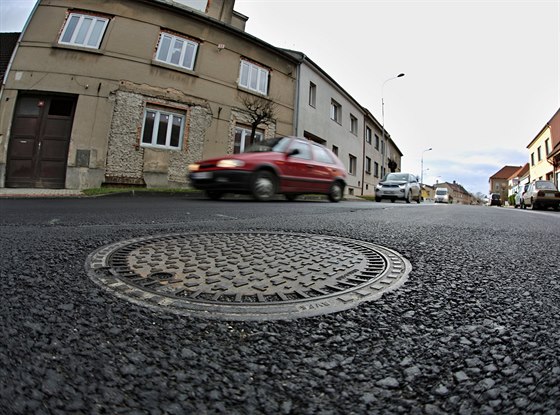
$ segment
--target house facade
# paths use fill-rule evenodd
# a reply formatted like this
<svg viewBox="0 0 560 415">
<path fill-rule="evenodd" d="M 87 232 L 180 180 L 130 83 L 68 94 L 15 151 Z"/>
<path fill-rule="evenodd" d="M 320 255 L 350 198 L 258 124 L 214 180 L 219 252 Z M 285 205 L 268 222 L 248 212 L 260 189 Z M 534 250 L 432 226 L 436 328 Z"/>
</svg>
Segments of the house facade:
<svg viewBox="0 0 560 415">
<path fill-rule="evenodd" d="M 332 78 L 307 56 L 299 51 L 287 51 L 299 60 L 297 99 L 294 118 L 295 134 L 324 145 L 336 153 L 346 167 L 348 173 L 346 193 L 353 195 L 373 195 L 376 186 L 385 173 L 391 170 L 400 172 L 402 153 L 387 132 L 383 133 L 382 126 L 370 112 L 362 106 Z"/>
<path fill-rule="evenodd" d="M 508 200 L 509 185 L 508 182 L 511 176 L 519 170 L 522 166 L 505 166 L 489 178 L 489 194 L 494 193 L 500 194 L 502 202 Z"/>
<path fill-rule="evenodd" d="M 554 182 L 557 186 L 560 182 L 560 108 L 551 119 L 545 125 L 531 142 L 527 146 L 530 156 L 530 174 L 531 180 L 549 180 Z"/>
<path fill-rule="evenodd" d="M 233 10 L 234 0 L 195 1 L 137 0 L 96 1 L 42 0 L 36 6 L 17 46 L 1 90 L 0 119 L 0 187 L 34 187 L 80 189 L 110 184 L 123 184 L 149 186 L 188 186 L 185 167 L 196 160 L 242 150 L 247 143 L 250 121 L 244 101 L 261 99 L 275 102 L 275 120 L 257 127 L 262 137 L 293 134 L 297 60 L 292 56 L 244 32 L 246 17 Z"/>
</svg>

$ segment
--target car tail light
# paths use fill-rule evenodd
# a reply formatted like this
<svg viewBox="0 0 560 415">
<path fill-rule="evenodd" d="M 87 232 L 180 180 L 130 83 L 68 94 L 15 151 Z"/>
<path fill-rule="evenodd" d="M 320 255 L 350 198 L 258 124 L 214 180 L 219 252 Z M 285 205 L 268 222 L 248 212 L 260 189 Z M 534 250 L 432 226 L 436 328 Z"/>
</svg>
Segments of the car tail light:
<svg viewBox="0 0 560 415">
<path fill-rule="evenodd" d="M 541 197 L 545 196 L 545 193 L 541 190 L 542 191 L 538 191 L 537 196 Z"/>
</svg>

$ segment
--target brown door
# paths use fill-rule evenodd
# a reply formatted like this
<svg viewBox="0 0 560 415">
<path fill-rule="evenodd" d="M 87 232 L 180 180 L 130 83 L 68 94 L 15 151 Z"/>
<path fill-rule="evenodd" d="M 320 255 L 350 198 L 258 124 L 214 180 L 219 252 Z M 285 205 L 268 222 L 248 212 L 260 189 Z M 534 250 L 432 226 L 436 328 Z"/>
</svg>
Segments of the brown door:
<svg viewBox="0 0 560 415">
<path fill-rule="evenodd" d="M 64 188 L 69 144 L 76 101 L 76 97 L 70 96 L 48 95 L 20 95 L 17 102 L 10 134 L 6 175 L 6 187 L 53 188 Z"/>
</svg>

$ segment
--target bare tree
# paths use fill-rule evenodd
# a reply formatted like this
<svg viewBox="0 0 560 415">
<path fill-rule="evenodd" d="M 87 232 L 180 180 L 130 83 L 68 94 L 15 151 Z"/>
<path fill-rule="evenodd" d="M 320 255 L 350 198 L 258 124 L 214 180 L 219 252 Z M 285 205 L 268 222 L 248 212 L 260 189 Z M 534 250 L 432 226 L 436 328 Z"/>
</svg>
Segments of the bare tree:
<svg viewBox="0 0 560 415">
<path fill-rule="evenodd" d="M 255 136 L 256 130 L 260 124 L 273 124 L 276 116 L 277 105 L 272 100 L 262 97 L 247 94 L 241 97 L 241 101 L 250 119 L 251 131 L 250 141 L 253 142 Z"/>
</svg>

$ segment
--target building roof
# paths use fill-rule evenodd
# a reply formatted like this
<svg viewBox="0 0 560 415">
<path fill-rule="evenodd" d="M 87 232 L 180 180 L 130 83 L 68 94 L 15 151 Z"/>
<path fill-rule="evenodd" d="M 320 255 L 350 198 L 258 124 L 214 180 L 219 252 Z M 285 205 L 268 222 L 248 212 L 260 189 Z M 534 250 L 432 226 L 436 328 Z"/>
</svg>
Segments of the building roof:
<svg viewBox="0 0 560 415">
<path fill-rule="evenodd" d="M 5 73 L 8 67 L 13 52 L 16 46 L 18 40 L 20 36 L 20 32 L 8 32 L 6 33 L 0 33 L 0 83 L 2 82 Z"/>
<path fill-rule="evenodd" d="M 515 172 L 521 168 L 521 166 L 505 166 L 489 178 L 491 179 L 489 180 L 496 179 L 504 179 L 506 180 L 510 178 Z"/>
<path fill-rule="evenodd" d="M 521 167 L 512 174 L 509 178 L 509 179 L 520 178 L 529 173 L 529 163 L 526 163 L 525 165 Z"/>
<path fill-rule="evenodd" d="M 526 148 L 530 148 L 543 132 L 546 128 L 551 128 L 552 132 L 552 140 L 553 146 L 560 142 L 560 107 L 549 121 L 543 126 L 539 132 L 531 141 Z"/>
</svg>

